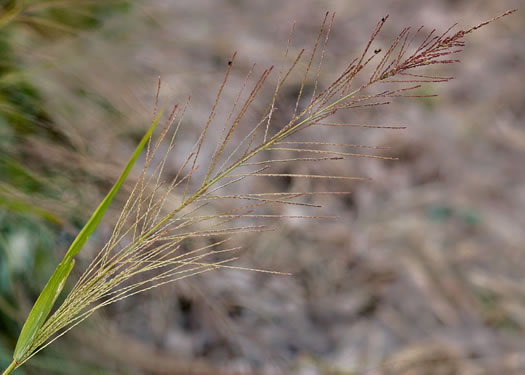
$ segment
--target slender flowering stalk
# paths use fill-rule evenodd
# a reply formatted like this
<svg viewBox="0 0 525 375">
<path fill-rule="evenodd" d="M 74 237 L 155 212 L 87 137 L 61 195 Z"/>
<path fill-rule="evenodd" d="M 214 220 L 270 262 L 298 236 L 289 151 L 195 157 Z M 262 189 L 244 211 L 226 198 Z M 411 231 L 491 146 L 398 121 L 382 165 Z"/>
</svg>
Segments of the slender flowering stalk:
<svg viewBox="0 0 525 375">
<path fill-rule="evenodd" d="M 367 176 L 281 173 L 278 168 L 279 163 L 303 163 L 340 162 L 353 157 L 393 160 L 397 158 L 372 153 L 380 147 L 325 142 L 315 139 L 306 141 L 295 138 L 296 134 L 310 128 L 354 127 L 400 129 L 404 127 L 344 123 L 331 120 L 337 112 L 389 104 L 393 97 L 423 97 L 413 92 L 423 84 L 446 82 L 452 78 L 432 75 L 420 71 L 429 65 L 454 63 L 458 61 L 454 56 L 464 48 L 464 36 L 491 22 L 496 18 L 469 29 L 452 32 L 452 28 L 441 34 L 433 30 L 424 36 L 422 27 L 414 32 L 409 28 L 403 29 L 384 52 L 372 47 L 389 16 L 384 17 L 377 23 L 363 52 L 351 62 L 329 86 L 319 91 L 319 82 L 334 15 L 326 13 L 311 54 L 301 50 L 295 58 L 289 59 L 289 49 L 293 35 L 292 30 L 270 102 L 260 121 L 245 132 L 243 120 L 274 70 L 273 66 L 263 71 L 250 87 L 254 69 L 250 70 L 222 126 L 222 132 L 214 130 L 216 115 L 222 105 L 223 93 L 236 60 L 236 53 L 232 56 L 208 118 L 190 153 L 180 163 L 178 171 L 167 181 L 164 176 L 168 156 L 176 148 L 190 99 L 183 105 L 173 107 L 156 141 L 146 136 L 127 167 L 128 173 L 142 147 L 146 148 L 144 167 L 121 212 L 109 240 L 91 262 L 63 302 L 52 315 L 48 315 L 73 265 L 74 258 L 87 238 L 77 241 L 75 251 L 68 253 L 54 276 L 57 280 L 48 284 L 53 292 L 34 308 L 39 313 L 37 318 L 30 318 L 19 340 L 13 362 L 3 374 L 8 374 L 55 340 L 86 319 L 98 309 L 128 297 L 171 282 L 221 268 L 246 270 L 281 274 L 277 272 L 244 268 L 230 264 L 238 258 L 233 254 L 240 249 L 231 243 L 233 238 L 241 234 L 273 230 L 264 224 L 265 220 L 279 218 L 326 219 L 331 217 L 315 215 L 275 215 L 267 212 L 270 205 L 289 205 L 315 209 L 321 206 L 303 201 L 304 196 L 349 194 L 345 191 L 254 192 L 233 194 L 223 193 L 228 188 L 241 185 L 249 179 L 282 177 L 330 180 L 367 181 Z M 292 115 L 283 125 L 274 124 L 279 95 L 290 75 L 304 63 L 304 73 Z M 211 159 L 202 153 L 210 139 L 217 139 Z M 311 82 L 314 88 L 310 100 L 301 108 L 306 86 Z M 213 204 L 217 201 L 231 201 L 229 208 L 219 212 Z M 158 121 L 159 80 L 153 125 Z M 90 235 L 103 214 L 97 210 L 95 222 L 88 231 Z M 167 143 L 169 148 L 160 155 L 161 143 Z M 178 196 L 181 200 L 173 206 L 173 196 Z M 369 152 L 350 152 L 351 149 L 363 149 Z M 250 225 L 255 220 L 260 222 Z"/>
</svg>

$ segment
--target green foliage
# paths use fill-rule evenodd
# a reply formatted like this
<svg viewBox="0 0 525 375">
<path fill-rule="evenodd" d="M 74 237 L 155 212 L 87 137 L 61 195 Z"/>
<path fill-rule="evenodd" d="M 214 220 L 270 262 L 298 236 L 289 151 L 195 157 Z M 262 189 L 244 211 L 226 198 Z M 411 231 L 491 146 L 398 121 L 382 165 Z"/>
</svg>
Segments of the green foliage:
<svg viewBox="0 0 525 375">
<path fill-rule="evenodd" d="M 37 347 L 34 342 L 34 338 L 48 316 L 62 290 L 75 262 L 74 258 L 80 251 L 100 222 L 111 202 L 119 190 L 131 170 L 137 159 L 148 142 L 159 121 L 161 115 L 159 115 L 141 141 L 134 152 L 118 180 L 75 239 L 61 262 L 42 291 L 28 317 L 17 342 L 13 357 L 17 364 L 21 364 L 26 361 Z"/>
<path fill-rule="evenodd" d="M 61 217 L 36 202 L 60 199 L 64 191 L 70 189 L 63 175 L 65 171 L 42 169 L 43 162 L 24 151 L 28 139 L 36 138 L 70 148 L 68 138 L 52 121 L 46 110 L 43 98 L 32 82 L 34 72 L 29 72 L 24 66 L 17 43 L 22 30 L 25 37 L 44 39 L 48 42 L 70 36 L 78 31 L 98 27 L 106 18 L 128 9 L 131 1 L 92 1 L 70 2 L 34 0 L 12 0 L 0 2 L 0 249 L 0 325 L 3 337 L 10 343 L 17 334 L 12 319 L 19 319 L 12 314 L 17 311 L 20 293 L 14 293 L 15 282 L 25 294 L 21 295 L 31 301 L 39 294 L 35 287 L 44 281 L 27 275 L 48 275 L 56 263 L 56 249 L 59 238 L 64 236 L 62 225 L 73 218 Z"/>
<path fill-rule="evenodd" d="M 18 334 L 14 320 L 18 320 L 18 310 L 17 303 L 20 296 L 27 300 L 32 300 L 37 297 L 42 284 L 45 280 L 41 276 L 49 273 L 55 266 L 57 260 L 53 253 L 48 250 L 57 247 L 53 233 L 42 220 L 29 215 L 13 213 L 0 208 L 0 331 L 8 338 L 13 339 Z"/>
</svg>

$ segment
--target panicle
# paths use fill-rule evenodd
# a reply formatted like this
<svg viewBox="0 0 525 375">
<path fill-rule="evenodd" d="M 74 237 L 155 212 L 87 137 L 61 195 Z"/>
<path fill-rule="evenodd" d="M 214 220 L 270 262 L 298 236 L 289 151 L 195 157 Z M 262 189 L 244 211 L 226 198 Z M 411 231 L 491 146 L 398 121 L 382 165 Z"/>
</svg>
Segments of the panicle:
<svg viewBox="0 0 525 375">
<path fill-rule="evenodd" d="M 157 139 L 148 143 L 143 169 L 134 185 L 106 244 L 88 266 L 64 301 L 38 331 L 30 349 L 19 364 L 23 363 L 40 350 L 83 321 L 100 308 L 138 293 L 184 278 L 223 268 L 282 274 L 274 271 L 259 270 L 232 265 L 239 247 L 235 245 L 234 238 L 245 234 L 273 230 L 266 222 L 278 218 L 329 219 L 333 217 L 314 214 L 288 215 L 271 211 L 276 206 L 300 206 L 302 210 L 318 209 L 322 206 L 312 201 L 312 197 L 328 195 L 348 194 L 348 191 L 266 191 L 236 192 L 232 188 L 260 178 L 286 178 L 352 182 L 370 180 L 366 176 L 338 175 L 307 173 L 284 173 L 277 168 L 281 163 L 311 163 L 340 162 L 355 157 L 394 161 L 396 157 L 373 153 L 384 148 L 365 145 L 327 142 L 320 137 L 304 141 L 293 136 L 311 127 L 329 129 L 338 127 L 400 130 L 404 126 L 346 123 L 332 118 L 340 111 L 387 105 L 393 97 L 428 97 L 415 92 L 422 84 L 447 82 L 452 78 L 419 71 L 430 65 L 453 63 L 459 61 L 454 57 L 464 48 L 464 36 L 499 18 L 495 18 L 469 29 L 452 32 L 454 26 L 439 35 L 433 29 L 424 36 L 422 27 L 413 32 L 409 27 L 402 29 L 387 48 L 375 48 L 375 43 L 389 16 L 379 19 L 360 57 L 352 59 L 338 77 L 321 90 L 320 78 L 335 14 L 326 13 L 310 54 L 302 50 L 288 62 L 294 27 L 290 33 L 272 96 L 261 119 L 248 130 L 243 127 L 246 115 L 270 78 L 275 67 L 266 68 L 252 83 L 256 65 L 251 67 L 227 113 L 226 120 L 215 131 L 217 114 L 223 106 L 223 94 L 235 65 L 237 53 L 231 56 L 208 118 L 189 153 L 178 161 L 178 171 L 168 179 L 164 173 L 171 153 L 179 143 L 179 132 L 190 104 L 191 97 L 182 105 L 174 105 Z M 293 71 L 305 66 L 291 116 L 284 123 L 274 124 L 281 91 Z M 159 79 L 153 118 L 157 118 L 161 85 Z M 311 83 L 313 88 L 310 99 L 303 105 L 306 85 Z M 202 152 L 213 141 L 211 157 Z M 220 208 L 216 202 L 228 202 L 228 208 Z M 348 150 L 353 148 L 366 149 L 367 153 Z M 509 11 L 499 17 L 513 13 Z"/>
</svg>

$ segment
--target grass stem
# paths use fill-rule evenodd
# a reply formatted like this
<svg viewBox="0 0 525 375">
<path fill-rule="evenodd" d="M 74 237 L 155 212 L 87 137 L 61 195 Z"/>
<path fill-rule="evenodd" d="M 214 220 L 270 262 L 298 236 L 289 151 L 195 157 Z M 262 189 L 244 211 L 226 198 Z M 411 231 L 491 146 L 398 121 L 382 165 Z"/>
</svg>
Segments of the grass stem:
<svg viewBox="0 0 525 375">
<path fill-rule="evenodd" d="M 13 360 L 11 364 L 9 366 L 3 373 L 2 375 L 8 375 L 12 373 L 15 369 L 17 366 L 17 364 L 15 360 Z"/>
</svg>

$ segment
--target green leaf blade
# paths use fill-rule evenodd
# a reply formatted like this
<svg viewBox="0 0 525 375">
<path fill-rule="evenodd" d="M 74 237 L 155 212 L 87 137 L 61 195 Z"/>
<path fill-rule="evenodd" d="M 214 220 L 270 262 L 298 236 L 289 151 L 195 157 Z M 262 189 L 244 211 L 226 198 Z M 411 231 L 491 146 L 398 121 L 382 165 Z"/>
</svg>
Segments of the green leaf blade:
<svg viewBox="0 0 525 375">
<path fill-rule="evenodd" d="M 73 258 L 77 255 L 100 222 L 111 202 L 121 187 L 145 146 L 148 142 L 162 115 L 162 110 L 139 143 L 119 178 L 105 198 L 97 208 L 71 245 L 63 259 L 47 283 L 34 305 L 24 325 L 17 342 L 13 356 L 16 363 L 21 363 L 32 348 L 33 342 L 36 334 L 46 320 L 63 288 L 75 262 Z"/>
<path fill-rule="evenodd" d="M 151 136 L 162 115 L 162 111 L 152 124 L 148 132 L 144 135 L 125 168 L 117 181 L 101 203 L 73 242 L 65 256 L 64 260 L 71 260 L 80 251 L 87 240 L 96 228 L 116 194 L 120 189 L 122 185 Z"/>
<path fill-rule="evenodd" d="M 63 288 L 68 277 L 74 265 L 75 261 L 74 260 L 67 262 L 65 261 L 61 262 L 44 288 L 32 309 L 24 325 L 18 340 L 13 356 L 14 360 L 18 363 L 22 361 L 24 356 L 31 347 L 34 338 L 38 330 L 42 325 L 49 314 L 55 302 Z"/>
</svg>

